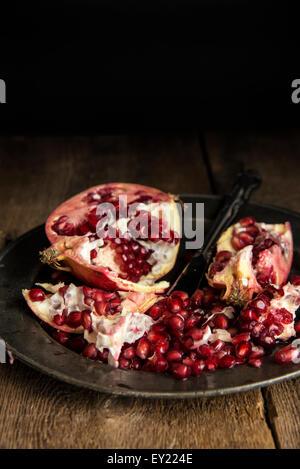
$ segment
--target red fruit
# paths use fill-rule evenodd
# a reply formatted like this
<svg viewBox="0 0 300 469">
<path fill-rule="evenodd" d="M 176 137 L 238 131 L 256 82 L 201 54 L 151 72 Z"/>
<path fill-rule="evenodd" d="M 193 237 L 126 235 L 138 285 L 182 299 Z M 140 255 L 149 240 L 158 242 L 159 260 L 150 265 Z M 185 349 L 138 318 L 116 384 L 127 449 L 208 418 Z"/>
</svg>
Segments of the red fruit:
<svg viewBox="0 0 300 469">
<path fill-rule="evenodd" d="M 218 358 L 215 356 L 211 356 L 213 357 L 208 358 L 205 363 L 205 368 L 209 371 L 215 371 L 218 367 Z"/>
<path fill-rule="evenodd" d="M 54 339 L 61 344 L 64 345 L 67 343 L 70 338 L 70 334 L 67 333 L 62 331 L 55 331 L 52 336 L 53 336 Z"/>
<path fill-rule="evenodd" d="M 84 329 L 88 331 L 91 331 L 92 329 L 92 320 L 91 315 L 89 310 L 83 310 L 81 314 L 81 323 Z"/>
<path fill-rule="evenodd" d="M 195 327 L 192 328 L 186 331 L 186 335 L 192 337 L 195 342 L 202 339 L 203 335 L 203 329 Z"/>
<path fill-rule="evenodd" d="M 205 344 L 200 346 L 199 346 L 198 350 L 198 354 L 200 358 L 202 358 L 206 359 L 212 357 L 215 351 L 214 350 L 211 346 Z"/>
<path fill-rule="evenodd" d="M 129 369 L 131 365 L 131 361 L 125 358 L 121 357 L 119 360 L 119 367 L 123 369 Z"/>
<path fill-rule="evenodd" d="M 129 346 L 125 348 L 124 347 L 121 353 L 121 356 L 126 359 L 130 359 L 129 360 L 134 358 L 136 353 L 135 352 L 135 348 L 133 346 Z"/>
<path fill-rule="evenodd" d="M 132 360 L 131 364 L 131 368 L 135 370 L 140 370 L 142 368 L 142 364 L 140 360 L 136 357 Z"/>
<path fill-rule="evenodd" d="M 222 368 L 233 368 L 236 364 L 236 359 L 233 355 L 229 354 L 225 355 L 219 359 L 219 367 Z"/>
<path fill-rule="evenodd" d="M 45 293 L 40 289 L 36 288 L 29 290 L 29 296 L 31 300 L 31 301 L 35 302 L 38 301 L 42 301 L 46 298 Z"/>
<path fill-rule="evenodd" d="M 98 357 L 98 351 L 96 348 L 95 344 L 91 343 L 89 344 L 87 344 L 82 351 L 82 354 L 83 356 L 92 360 L 96 360 Z"/>
<path fill-rule="evenodd" d="M 81 312 L 79 311 L 72 311 L 74 312 L 70 312 L 68 316 L 66 317 L 66 321 L 65 321 L 68 326 L 75 329 L 80 326 L 81 326 Z"/>
<path fill-rule="evenodd" d="M 150 316 L 154 321 L 158 320 L 161 316 L 162 315 L 162 311 L 160 307 L 158 307 L 160 306 L 155 304 L 148 310 L 146 314 Z"/>
<path fill-rule="evenodd" d="M 55 209 L 46 222 L 46 234 L 52 245 L 42 253 L 42 261 L 58 269 L 70 268 L 73 274 L 85 283 L 109 290 L 115 290 L 149 292 L 163 292 L 168 286 L 168 282 L 153 283 L 168 273 L 175 263 L 179 245 L 180 219 L 174 196 L 162 192 L 153 188 L 139 185 L 122 183 L 112 183 L 93 187 L 72 197 Z M 151 269 L 155 263 L 148 261 L 153 251 L 160 250 L 163 243 L 168 251 L 167 261 L 158 255 L 155 264 L 155 270 Z M 126 232 L 113 229 L 113 221 L 124 219 L 128 220 Z M 148 205 L 154 211 L 138 210 L 141 203 Z M 90 254 L 86 259 L 81 254 L 84 248 Z M 148 282 L 140 282 L 140 279 L 146 275 Z M 123 204 L 124 195 L 127 199 L 127 207 Z M 169 226 L 168 219 L 172 220 L 172 226 Z M 104 241 L 104 248 L 100 248 Z M 143 245 L 139 242 L 143 239 Z M 159 244 L 156 248 L 157 240 Z"/>
<path fill-rule="evenodd" d="M 183 306 L 182 303 L 181 299 L 176 297 L 170 297 L 167 302 L 168 308 L 171 313 L 179 313 L 182 309 Z"/>
<path fill-rule="evenodd" d="M 147 339 L 143 338 L 141 338 L 138 343 L 136 350 L 136 355 L 142 359 L 146 359 L 150 354 L 150 345 Z"/>
<path fill-rule="evenodd" d="M 182 355 L 183 355 L 181 351 L 179 350 L 173 349 L 169 349 L 166 355 L 166 360 L 167 358 L 168 362 L 178 362 L 182 360 Z"/>
<path fill-rule="evenodd" d="M 217 243 L 217 253 L 213 262 L 209 268 L 207 277 L 209 285 L 222 290 L 222 299 L 230 304 L 245 305 L 256 294 L 261 292 L 263 288 L 271 284 L 281 286 L 287 279 L 291 267 L 293 254 L 293 243 L 290 223 L 269 225 L 255 222 L 254 217 L 246 217 L 230 227 L 222 234 Z M 231 253 L 230 263 L 223 264 L 223 269 L 217 269 L 215 264 L 221 261 L 225 250 Z M 264 307 L 262 300 L 256 305 L 259 311 Z"/>
<path fill-rule="evenodd" d="M 298 321 L 296 322 L 294 327 L 295 327 L 296 334 L 299 335 L 300 333 L 300 321 Z"/>
<path fill-rule="evenodd" d="M 252 358 L 248 360 L 248 364 L 254 367 L 259 368 L 261 367 L 262 363 L 260 359 L 258 358 Z"/>
<path fill-rule="evenodd" d="M 243 341 L 249 341 L 251 336 L 249 332 L 246 332 L 235 335 L 232 339 L 232 344 L 235 345 Z"/>
<path fill-rule="evenodd" d="M 86 342 L 82 336 L 78 336 L 76 337 L 71 337 L 68 341 L 66 345 L 73 350 L 79 353 L 81 353 L 85 346 L 86 346 Z"/>
<path fill-rule="evenodd" d="M 290 344 L 284 347 L 275 354 L 275 360 L 280 364 L 296 364 L 300 363 L 300 339 L 296 339 Z"/>
<path fill-rule="evenodd" d="M 228 329 L 229 325 L 229 320 L 225 314 L 221 313 L 216 315 L 215 316 L 212 321 L 213 321 L 215 327 L 219 329 Z"/>
<path fill-rule="evenodd" d="M 178 363 L 174 363 L 171 370 L 174 377 L 175 378 L 180 380 L 184 380 L 188 378 L 189 377 L 191 373 L 191 369 L 190 366 L 184 364 Z"/>
<path fill-rule="evenodd" d="M 225 344 L 223 341 L 218 339 L 218 340 L 214 341 L 216 342 L 211 343 L 211 347 L 213 348 L 216 353 L 220 351 L 224 348 Z"/>
<path fill-rule="evenodd" d="M 235 352 L 237 357 L 241 358 L 245 358 L 250 354 L 251 350 L 251 345 L 249 342 L 241 341 L 243 342 L 239 342 L 235 347 Z"/>
<path fill-rule="evenodd" d="M 191 299 L 194 307 L 196 308 L 201 306 L 202 304 L 203 296 L 204 294 L 202 290 L 196 290 L 194 294 L 192 295 Z"/>
<path fill-rule="evenodd" d="M 192 364 L 191 371 L 193 376 L 198 376 L 202 373 L 205 368 L 205 361 L 203 360 L 197 360 Z"/>
</svg>

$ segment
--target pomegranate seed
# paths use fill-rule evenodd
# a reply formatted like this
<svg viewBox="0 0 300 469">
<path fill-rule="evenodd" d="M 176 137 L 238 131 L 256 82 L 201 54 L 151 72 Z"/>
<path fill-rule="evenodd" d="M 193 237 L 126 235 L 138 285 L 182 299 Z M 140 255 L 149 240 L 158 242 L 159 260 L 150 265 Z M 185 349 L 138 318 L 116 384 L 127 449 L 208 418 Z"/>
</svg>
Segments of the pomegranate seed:
<svg viewBox="0 0 300 469">
<path fill-rule="evenodd" d="M 182 360 L 182 352 L 179 350 L 173 349 L 169 349 L 166 355 L 168 362 L 177 362 Z"/>
<path fill-rule="evenodd" d="M 70 338 L 70 334 L 67 333 L 62 331 L 55 331 L 52 336 L 58 342 L 63 345 L 65 345 Z"/>
<path fill-rule="evenodd" d="M 212 357 L 207 359 L 205 363 L 205 366 L 208 371 L 215 371 L 217 369 L 218 365 L 218 360 L 216 356 L 212 356 Z"/>
<path fill-rule="evenodd" d="M 258 346 L 253 344 L 251 344 L 251 352 L 249 356 L 249 359 L 253 359 L 260 358 L 265 355 L 265 352 L 263 347 L 262 346 Z"/>
<path fill-rule="evenodd" d="M 232 344 L 235 345 L 236 345 L 241 342 L 246 342 L 250 340 L 250 333 L 248 332 L 244 332 L 246 333 L 242 333 L 235 335 L 232 339 Z"/>
<path fill-rule="evenodd" d="M 142 359 L 146 359 L 149 356 L 150 352 L 150 345 L 147 339 L 145 338 L 141 338 L 138 343 L 136 350 L 136 355 Z"/>
<path fill-rule="evenodd" d="M 97 251 L 96 249 L 92 249 L 90 253 L 90 257 L 91 261 L 95 258 L 97 257 Z"/>
<path fill-rule="evenodd" d="M 219 262 L 224 263 L 228 261 L 232 256 L 232 253 L 229 251 L 224 250 L 216 253 L 215 259 Z"/>
<path fill-rule="evenodd" d="M 299 335 L 300 333 L 300 321 L 298 321 L 296 322 L 294 327 L 295 327 L 296 334 Z"/>
<path fill-rule="evenodd" d="M 204 344 L 200 346 L 199 346 L 198 350 L 198 354 L 200 358 L 208 358 L 212 357 L 214 353 L 214 349 L 211 346 Z"/>
<path fill-rule="evenodd" d="M 168 363 L 165 357 L 159 353 L 155 353 L 153 360 L 154 370 L 158 373 L 160 373 L 166 371 L 168 368 Z"/>
<path fill-rule="evenodd" d="M 140 362 L 139 358 L 135 357 L 132 361 L 131 364 L 131 368 L 135 370 L 140 370 L 142 367 L 141 360 Z"/>
<path fill-rule="evenodd" d="M 202 290 L 196 290 L 191 299 L 194 306 L 195 307 L 200 307 L 202 305 L 203 295 L 204 295 Z"/>
<path fill-rule="evenodd" d="M 256 322 L 259 318 L 259 316 L 251 309 L 248 308 L 242 312 L 242 314 L 243 318 L 249 321 L 253 321 L 254 319 Z"/>
<path fill-rule="evenodd" d="M 282 364 L 289 364 L 298 363 L 300 356 L 300 350 L 298 347 L 294 347 L 290 344 L 284 347 L 275 354 L 275 359 L 277 363 Z"/>
<path fill-rule="evenodd" d="M 254 225 L 256 222 L 255 218 L 253 216 L 249 216 L 244 218 L 243 218 L 239 220 L 240 225 L 243 227 L 247 227 L 251 225 Z"/>
<path fill-rule="evenodd" d="M 195 327 L 194 327 L 186 331 L 186 336 L 187 335 L 193 338 L 194 341 L 197 341 L 202 339 L 203 335 L 203 330 L 199 328 Z"/>
<path fill-rule="evenodd" d="M 171 297 L 168 300 L 168 307 L 169 311 L 173 313 L 177 313 L 181 311 L 182 307 L 182 303 L 180 299 L 181 298 L 173 297 L 175 298 Z"/>
<path fill-rule="evenodd" d="M 31 301 L 35 302 L 37 301 L 41 301 L 45 300 L 46 296 L 44 292 L 40 289 L 36 288 L 29 290 L 29 296 L 31 300 Z"/>
<path fill-rule="evenodd" d="M 190 376 L 191 372 L 191 368 L 187 365 L 179 363 L 174 363 L 172 366 L 172 373 L 175 378 L 180 380 L 184 380 L 188 378 Z"/>
<path fill-rule="evenodd" d="M 281 308 L 280 311 L 282 317 L 281 321 L 285 324 L 289 324 L 293 322 L 293 315 L 287 310 L 285 308 Z"/>
<path fill-rule="evenodd" d="M 103 363 L 107 363 L 108 361 L 108 357 L 109 353 L 108 349 L 104 349 L 103 352 L 99 351 L 98 350 L 98 355 L 99 361 L 100 359 Z"/>
<path fill-rule="evenodd" d="M 223 341 L 218 339 L 219 340 L 217 340 L 211 344 L 211 348 L 212 346 L 214 350 L 216 352 L 222 351 L 221 350 L 224 348 L 225 344 Z"/>
<path fill-rule="evenodd" d="M 129 369 L 131 364 L 131 361 L 125 358 L 121 357 L 119 360 L 119 367 L 123 369 Z"/>
<path fill-rule="evenodd" d="M 219 367 L 222 368 L 233 368 L 236 364 L 236 358 L 232 355 L 230 354 L 226 354 L 228 355 L 224 355 L 221 359 L 220 357 L 219 363 Z"/>
<path fill-rule="evenodd" d="M 58 291 L 61 296 L 64 297 L 67 290 L 68 290 L 69 286 L 67 285 L 64 286 L 60 288 L 59 289 Z"/>
<path fill-rule="evenodd" d="M 248 364 L 254 367 L 259 368 L 261 367 L 262 363 L 260 359 L 258 358 L 252 358 L 248 360 Z"/>
<path fill-rule="evenodd" d="M 122 354 L 121 352 L 122 357 L 129 360 L 134 358 L 135 356 L 135 348 L 132 346 L 128 346 L 127 348 L 123 349 Z"/>
<path fill-rule="evenodd" d="M 172 298 L 176 298 L 176 297 L 180 299 L 183 302 L 189 298 L 187 297 L 189 297 L 187 293 L 183 291 L 175 291 L 173 292 L 172 292 L 171 296 Z"/>
<path fill-rule="evenodd" d="M 75 351 L 79 353 L 82 352 L 82 351 L 86 344 L 86 342 L 84 338 L 80 336 L 76 337 L 72 337 L 68 340 L 67 344 L 68 348 L 70 348 Z"/>
<path fill-rule="evenodd" d="M 204 314 L 204 313 L 201 309 L 200 311 L 202 312 L 195 312 L 188 317 L 185 322 L 185 330 L 191 329 L 199 324 Z"/>
<path fill-rule="evenodd" d="M 205 361 L 203 360 L 197 360 L 192 364 L 191 371 L 193 376 L 198 376 L 202 373 L 205 368 Z"/>
<path fill-rule="evenodd" d="M 85 346 L 82 352 L 82 354 L 83 356 L 93 360 L 96 360 L 98 356 L 98 352 L 96 348 L 95 344 L 91 343 Z"/>
<path fill-rule="evenodd" d="M 192 349 L 194 345 L 194 341 L 192 337 L 185 337 L 182 339 L 182 343 L 186 350 L 188 350 Z"/>
<path fill-rule="evenodd" d="M 181 316 L 177 315 L 172 315 L 168 320 L 168 324 L 171 329 L 175 331 L 179 331 L 184 329 L 184 321 Z"/>
<path fill-rule="evenodd" d="M 245 341 L 241 341 L 235 346 L 235 350 L 236 356 L 240 358 L 244 358 L 248 356 L 250 354 L 251 350 L 251 345 L 250 343 Z"/>
<path fill-rule="evenodd" d="M 217 329 L 228 329 L 229 325 L 229 320 L 225 314 L 221 313 L 219 314 L 217 314 L 213 319 L 213 323 Z"/>
<path fill-rule="evenodd" d="M 210 265 L 209 270 L 209 274 L 208 274 L 210 278 L 212 278 L 216 275 L 215 274 L 223 270 L 224 269 L 224 265 L 222 263 L 218 262 L 214 262 Z"/>
<path fill-rule="evenodd" d="M 155 346 L 155 351 L 161 354 L 165 354 L 167 351 L 169 347 L 169 343 L 168 339 L 166 339 L 161 341 L 156 345 Z"/>
<path fill-rule="evenodd" d="M 92 329 L 92 320 L 91 315 L 89 310 L 83 310 L 81 314 L 81 323 L 84 329 L 88 331 L 91 331 Z"/>
<path fill-rule="evenodd" d="M 53 321 L 57 326 L 61 326 L 65 323 L 66 315 L 66 310 L 63 310 L 62 314 L 60 315 L 58 314 L 53 317 Z"/>
<path fill-rule="evenodd" d="M 76 328 L 80 326 L 81 326 L 81 312 L 79 311 L 72 311 L 74 312 L 70 312 L 68 316 L 66 317 L 66 321 L 65 321 L 68 326 L 72 328 Z"/>
</svg>

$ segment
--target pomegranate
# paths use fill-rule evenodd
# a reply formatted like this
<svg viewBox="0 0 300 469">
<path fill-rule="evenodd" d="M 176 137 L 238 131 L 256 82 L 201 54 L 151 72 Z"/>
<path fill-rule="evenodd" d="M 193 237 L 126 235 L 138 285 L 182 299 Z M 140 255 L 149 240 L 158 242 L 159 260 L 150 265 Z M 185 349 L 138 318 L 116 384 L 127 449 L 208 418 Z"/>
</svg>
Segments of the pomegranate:
<svg viewBox="0 0 300 469">
<path fill-rule="evenodd" d="M 296 364 L 300 363 L 300 339 L 296 339 L 290 344 L 284 347 L 276 353 L 275 358 L 276 362 L 280 364 Z"/>
<path fill-rule="evenodd" d="M 43 321 L 58 330 L 69 333 L 84 334 L 84 339 L 90 343 L 94 343 L 97 349 L 101 352 L 106 348 L 109 352 L 108 361 L 116 367 L 121 349 L 124 343 L 131 343 L 140 337 L 149 329 L 153 322 L 151 317 L 142 313 L 150 308 L 157 299 L 156 295 L 152 293 L 130 292 L 110 292 L 85 286 L 66 285 L 62 282 L 56 285 L 46 284 L 36 284 L 51 293 L 46 295 L 41 289 L 23 290 L 23 296 L 34 313 Z"/>
<path fill-rule="evenodd" d="M 175 263 L 179 247 L 180 219 L 174 196 L 149 187 L 133 184 L 113 183 L 93 187 L 71 198 L 55 209 L 46 221 L 46 234 L 52 245 L 41 253 L 41 261 L 57 269 L 69 271 L 86 284 L 108 290 L 138 291 L 145 292 L 163 292 L 170 285 L 166 281 L 154 282 L 168 273 Z"/>
<path fill-rule="evenodd" d="M 269 284 L 280 286 L 285 283 L 290 272 L 293 255 L 293 243 L 291 227 L 289 222 L 282 224 L 271 224 L 259 223 L 252 217 L 246 217 L 230 227 L 222 234 L 217 243 L 217 253 L 209 268 L 207 276 L 209 285 L 222 290 L 222 299 L 228 303 L 243 306 L 256 294 L 260 292 Z"/>
</svg>

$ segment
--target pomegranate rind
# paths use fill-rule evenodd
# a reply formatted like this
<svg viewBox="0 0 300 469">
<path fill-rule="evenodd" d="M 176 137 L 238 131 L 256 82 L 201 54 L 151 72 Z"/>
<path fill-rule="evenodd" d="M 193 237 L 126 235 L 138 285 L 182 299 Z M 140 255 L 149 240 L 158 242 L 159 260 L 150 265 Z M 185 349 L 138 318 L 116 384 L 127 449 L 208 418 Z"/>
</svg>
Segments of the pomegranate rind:
<svg viewBox="0 0 300 469">
<path fill-rule="evenodd" d="M 239 250 L 235 249 L 231 242 L 234 230 L 239 224 L 232 225 L 221 235 L 217 243 L 217 252 L 226 251 L 231 252 L 232 256 L 221 271 L 217 272 L 211 277 L 209 275 L 210 267 L 208 271 L 207 279 L 210 286 L 223 290 L 222 299 L 228 303 L 243 306 L 256 294 L 260 293 L 264 288 L 257 282 L 256 275 L 262 273 L 268 269 L 273 268 L 273 285 L 280 286 L 286 282 L 291 268 L 293 257 L 293 242 L 291 226 L 289 222 L 282 224 L 273 224 L 257 223 L 256 225 L 270 232 L 273 232 L 280 236 L 280 242 L 281 246 L 274 245 L 260 253 L 255 268 L 252 267 L 253 245 L 249 245 Z"/>
<path fill-rule="evenodd" d="M 164 193 L 154 188 L 140 185 L 120 183 L 114 183 L 107 185 L 95 186 L 76 195 L 59 206 L 54 211 L 47 220 L 45 228 L 47 236 L 52 245 L 47 249 L 41 253 L 41 261 L 48 264 L 55 269 L 69 271 L 84 283 L 92 286 L 105 289 L 109 291 L 115 290 L 126 291 L 137 291 L 147 293 L 163 293 L 169 286 L 169 282 L 164 281 L 156 283 L 154 282 L 167 274 L 173 267 L 176 261 L 179 248 L 179 243 L 169 246 L 170 254 L 167 261 L 160 263 L 160 269 L 156 269 L 154 274 L 153 269 L 138 282 L 133 282 L 123 278 L 119 267 L 113 262 L 114 250 L 107 247 L 99 249 L 99 264 L 95 265 L 91 263 L 81 255 L 84 242 L 88 242 L 88 238 L 84 236 L 59 236 L 53 229 L 53 224 L 63 215 L 69 212 L 75 213 L 79 217 L 86 213 L 87 205 L 83 200 L 86 194 L 106 187 L 116 188 L 123 193 L 128 194 L 128 201 L 130 204 L 130 196 L 133 200 L 137 197 L 133 194 L 137 191 L 144 191 L 148 194 L 154 197 L 159 197 L 159 202 L 167 202 L 170 206 L 172 217 L 172 226 L 169 227 L 179 234 L 180 232 L 180 218 L 174 195 Z"/>
</svg>

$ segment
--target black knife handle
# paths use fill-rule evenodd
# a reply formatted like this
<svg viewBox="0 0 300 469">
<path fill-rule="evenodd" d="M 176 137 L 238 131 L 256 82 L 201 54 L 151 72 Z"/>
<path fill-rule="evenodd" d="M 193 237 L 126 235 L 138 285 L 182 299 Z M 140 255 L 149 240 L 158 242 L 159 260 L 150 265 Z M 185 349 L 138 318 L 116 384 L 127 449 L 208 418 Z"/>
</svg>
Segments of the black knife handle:
<svg viewBox="0 0 300 469">
<path fill-rule="evenodd" d="M 254 170 L 248 170 L 239 174 L 238 175 L 230 193 L 226 195 L 221 209 L 212 223 L 207 234 L 206 233 L 203 249 L 202 247 L 202 252 L 205 257 L 210 251 L 223 231 L 228 228 L 236 216 L 239 210 L 249 199 L 253 191 L 257 189 L 260 185 L 262 180 L 260 174 Z"/>
</svg>

